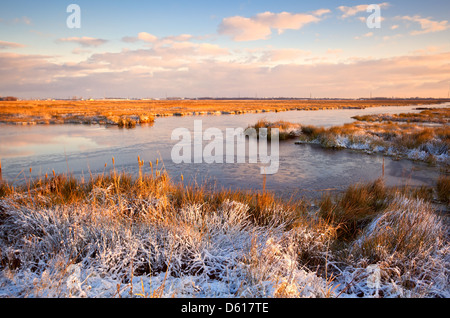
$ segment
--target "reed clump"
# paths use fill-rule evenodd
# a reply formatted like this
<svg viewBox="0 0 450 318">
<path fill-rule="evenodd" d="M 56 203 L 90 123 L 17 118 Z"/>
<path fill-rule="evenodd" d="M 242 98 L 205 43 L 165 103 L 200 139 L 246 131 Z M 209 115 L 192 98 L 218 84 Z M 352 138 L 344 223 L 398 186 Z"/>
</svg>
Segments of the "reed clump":
<svg viewBox="0 0 450 318">
<path fill-rule="evenodd" d="M 327 222 L 333 224 L 339 228 L 337 232 L 337 239 L 347 241 L 352 240 L 359 235 L 362 229 L 379 213 L 385 208 L 390 195 L 381 178 L 372 183 L 351 185 L 346 190 L 334 200 L 330 195 L 325 195 L 320 204 L 319 216 Z"/>
<path fill-rule="evenodd" d="M 267 136 L 268 140 L 272 140 L 272 129 L 278 129 L 278 139 L 283 140 L 293 139 L 299 136 L 300 132 L 301 126 L 300 124 L 295 124 L 285 121 L 270 122 L 264 119 L 259 121 L 254 125 L 248 127 L 250 128 L 254 128 L 258 137 L 260 136 L 260 129 L 267 129 Z"/>
</svg>

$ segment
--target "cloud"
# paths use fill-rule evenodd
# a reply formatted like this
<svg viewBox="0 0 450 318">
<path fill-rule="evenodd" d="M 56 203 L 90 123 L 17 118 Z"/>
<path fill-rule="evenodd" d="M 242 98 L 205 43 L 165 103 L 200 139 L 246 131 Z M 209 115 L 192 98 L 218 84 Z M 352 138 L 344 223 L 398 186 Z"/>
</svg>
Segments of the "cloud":
<svg viewBox="0 0 450 318">
<path fill-rule="evenodd" d="M 323 15 L 331 12 L 331 10 L 327 9 L 320 9 L 315 11 L 311 14 L 318 16 L 322 16 Z"/>
<path fill-rule="evenodd" d="M 162 38 L 158 38 L 158 37 L 152 34 L 145 32 L 140 32 L 137 37 L 135 37 L 127 36 L 122 38 L 122 41 L 126 43 L 134 43 L 140 41 L 141 41 L 154 44 L 162 45 L 167 44 L 171 44 L 175 42 L 186 42 L 196 38 L 201 38 L 199 37 L 194 37 L 193 35 L 187 34 L 183 34 L 171 36 L 167 36 Z"/>
<path fill-rule="evenodd" d="M 310 56 L 312 52 L 299 49 L 289 48 L 275 49 L 271 48 L 267 49 L 268 48 L 260 49 L 262 48 L 250 49 L 249 48 L 244 50 L 244 52 L 236 53 L 239 57 L 234 61 L 238 61 L 243 64 L 250 64 L 264 66 L 268 66 L 272 67 L 278 65 L 283 64 L 300 63 L 306 57 Z"/>
<path fill-rule="evenodd" d="M 362 38 L 366 38 L 374 36 L 374 33 L 373 32 L 369 32 L 361 36 L 356 36 L 354 39 L 358 40 Z"/>
<path fill-rule="evenodd" d="M 31 19 L 27 18 L 29 17 L 24 16 L 20 18 L 15 18 L 13 21 L 13 23 L 18 24 L 23 23 L 27 25 L 31 25 Z"/>
<path fill-rule="evenodd" d="M 5 49 L 16 48 L 20 48 L 25 47 L 25 45 L 13 42 L 0 41 L 0 49 Z"/>
<path fill-rule="evenodd" d="M 421 55 L 434 54 L 442 50 L 443 47 L 441 46 L 427 46 L 426 48 L 413 51 L 414 54 L 421 56 Z"/>
<path fill-rule="evenodd" d="M 229 54 L 229 50 L 225 48 L 220 47 L 219 45 L 207 43 L 201 43 L 203 44 L 198 44 L 197 48 L 198 52 L 199 55 L 210 56 L 228 55 Z"/>
<path fill-rule="evenodd" d="M 182 34 L 180 35 L 172 36 L 168 36 L 163 38 L 163 41 L 168 41 L 179 42 L 188 41 L 194 38 L 194 36 L 189 34 Z"/>
<path fill-rule="evenodd" d="M 311 52 L 299 49 L 278 49 L 276 50 L 271 50 L 269 54 L 270 58 L 270 60 L 274 62 L 285 61 L 294 61 L 300 58 L 307 56 L 311 54 Z"/>
<path fill-rule="evenodd" d="M 368 17 L 364 16 L 360 16 L 362 17 L 358 17 L 357 19 L 366 24 L 368 19 Z M 380 22 L 384 22 L 385 20 L 385 18 L 381 16 L 380 18 Z"/>
<path fill-rule="evenodd" d="M 88 54 L 93 52 L 91 50 L 83 49 L 77 47 L 77 49 L 76 47 L 73 51 L 72 49 L 72 54 L 77 54 L 75 55 L 82 54 Z"/>
<path fill-rule="evenodd" d="M 77 43 L 83 46 L 84 47 L 97 47 L 104 44 L 108 42 L 107 40 L 97 38 L 87 37 L 71 37 L 67 38 L 62 38 L 56 41 L 59 42 L 66 42 Z"/>
<path fill-rule="evenodd" d="M 415 30 L 410 33 L 412 35 L 418 35 L 436 32 L 438 32 L 450 29 L 450 25 L 449 25 L 447 20 L 439 21 L 434 21 L 430 19 L 432 18 L 423 18 L 417 15 L 412 17 L 410 16 L 405 16 L 401 17 L 401 19 L 414 22 L 419 23 L 421 27 L 420 31 Z"/>
<path fill-rule="evenodd" d="M 285 50 L 274 50 L 262 49 L 257 60 L 245 63 L 232 54 L 215 58 L 207 58 L 207 54 L 219 53 L 223 49 L 213 44 L 182 43 L 177 47 L 165 47 L 135 50 L 126 50 L 116 53 L 97 53 L 78 63 L 56 63 L 53 56 L 26 55 L 11 53 L 0 53 L 0 87 L 9 94 L 23 98 L 32 97 L 52 97 L 83 96 L 102 97 L 106 95 L 142 97 L 161 97 L 166 92 L 170 95 L 191 97 L 206 96 L 222 96 L 253 95 L 256 91 L 261 96 L 291 96 L 296 97 L 309 96 L 309 91 L 320 97 L 361 97 L 371 90 L 379 96 L 392 96 L 403 97 L 418 96 L 427 97 L 431 96 L 440 97 L 448 92 L 448 74 L 450 74 L 450 52 L 438 52 L 430 50 L 423 54 L 417 52 L 412 55 L 378 59 L 345 59 L 332 63 L 328 60 L 312 63 L 294 62 L 289 60 L 309 53 L 289 49 Z M 258 54 L 256 49 L 251 54 Z M 339 52 L 329 51 L 330 54 Z"/>
<path fill-rule="evenodd" d="M 175 42 L 161 45 L 160 40 L 149 48 L 144 49 L 132 50 L 125 49 L 120 52 L 114 53 L 98 53 L 91 56 L 83 65 L 113 72 L 141 70 L 150 73 L 163 71 L 166 72 L 172 72 L 175 70 L 188 67 L 193 64 L 209 59 L 219 59 L 227 56 L 230 54 L 229 50 L 218 45 L 209 43 Z"/>
<path fill-rule="evenodd" d="M 157 41 L 158 39 L 159 38 L 155 36 L 146 32 L 141 32 L 140 34 L 139 32 L 137 39 L 140 40 L 145 41 L 143 42 L 148 42 L 152 43 Z"/>
<path fill-rule="evenodd" d="M 126 43 L 134 43 L 140 40 L 136 37 L 126 36 L 122 38 L 122 41 Z"/>
<path fill-rule="evenodd" d="M 235 16 L 224 19 L 219 27 L 218 32 L 219 34 L 231 36 L 235 41 L 247 41 L 260 40 L 267 39 L 272 33 L 271 27 L 264 24 L 253 19 L 243 17 L 239 16 Z"/>
<path fill-rule="evenodd" d="M 326 52 L 326 54 L 331 55 L 338 55 L 342 53 L 344 51 L 341 49 L 328 49 Z"/>
<path fill-rule="evenodd" d="M 404 37 L 404 34 L 394 34 L 396 35 L 388 36 L 384 36 L 383 39 L 385 41 L 393 40 L 398 39 Z"/>
<path fill-rule="evenodd" d="M 227 35 L 231 37 L 236 41 L 245 41 L 266 40 L 272 33 L 272 29 L 277 30 L 279 35 L 286 30 L 298 30 L 311 23 L 316 23 L 321 20 L 321 16 L 331 11 L 327 9 L 321 9 L 315 11 L 310 14 L 285 12 L 277 13 L 268 12 L 260 13 L 250 18 L 239 16 L 224 18 L 218 28 L 218 33 L 222 35 Z"/>
<path fill-rule="evenodd" d="M 31 19 L 25 16 L 19 18 L 15 18 L 11 20 L 5 20 L 0 18 L 0 23 L 11 25 L 18 24 L 22 24 L 31 25 L 32 23 Z"/>
<path fill-rule="evenodd" d="M 363 12 L 367 12 L 367 10 L 369 6 L 369 4 L 361 4 L 363 5 L 351 6 L 353 7 L 343 6 L 339 6 L 338 9 L 343 12 L 343 13 L 341 17 L 343 19 L 357 15 L 359 13 Z M 386 2 L 377 5 L 381 7 L 379 8 L 386 8 L 390 6 L 391 5 L 387 2 Z"/>
</svg>

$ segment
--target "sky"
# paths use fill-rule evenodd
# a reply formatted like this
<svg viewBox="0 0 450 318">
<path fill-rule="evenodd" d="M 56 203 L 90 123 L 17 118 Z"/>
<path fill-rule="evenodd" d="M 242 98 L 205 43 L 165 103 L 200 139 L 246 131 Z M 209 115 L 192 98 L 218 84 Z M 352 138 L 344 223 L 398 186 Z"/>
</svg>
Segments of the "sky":
<svg viewBox="0 0 450 318">
<path fill-rule="evenodd" d="M 450 0 L 396 0 L 381 2 L 319 0 L 315 1 L 284 0 L 176 1 L 109 0 L 33 1 L 0 1 L 0 96 L 16 96 L 20 98 L 93 98 L 116 97 L 126 98 L 203 97 L 274 97 L 313 98 L 422 97 L 447 98 L 450 88 Z M 80 9 L 79 19 L 73 19 L 75 11 L 66 10 L 70 4 L 76 4 Z M 79 28 L 72 28 L 68 21 L 79 22 Z M 379 11 L 380 20 L 373 19 Z M 372 7 L 380 10 L 367 10 Z"/>
</svg>

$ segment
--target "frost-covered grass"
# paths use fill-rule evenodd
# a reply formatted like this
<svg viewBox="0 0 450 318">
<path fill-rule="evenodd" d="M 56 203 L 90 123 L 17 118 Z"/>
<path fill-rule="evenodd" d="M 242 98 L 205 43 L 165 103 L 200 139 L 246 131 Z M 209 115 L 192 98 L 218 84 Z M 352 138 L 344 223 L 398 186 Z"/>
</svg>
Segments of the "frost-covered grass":
<svg viewBox="0 0 450 318">
<path fill-rule="evenodd" d="M 3 184 L 0 193 L 0 297 L 245 297 L 249 298 L 290 297 L 448 297 L 448 243 L 446 228 L 429 203 L 386 188 L 381 181 L 365 185 L 355 185 L 338 197 L 325 197 L 318 206 L 304 200 L 284 202 L 265 192 L 249 193 L 241 191 L 213 191 L 201 186 L 174 183 L 161 169 L 135 178 L 123 173 L 92 177 L 88 181 L 61 176 L 37 180 L 19 188 Z"/>
<path fill-rule="evenodd" d="M 394 115 L 378 115 L 358 116 L 354 117 L 358 122 L 326 129 L 312 126 L 305 126 L 301 127 L 300 143 L 316 143 L 328 148 L 361 150 L 370 153 L 378 153 L 399 158 L 404 158 L 432 163 L 442 163 L 446 165 L 450 164 L 449 150 L 450 146 L 450 128 L 448 124 L 450 117 L 450 108 L 427 109 L 417 114 L 410 113 Z M 434 126 L 428 126 L 410 123 L 417 122 L 424 124 L 434 124 Z"/>
<path fill-rule="evenodd" d="M 395 293 L 401 297 L 413 296 L 417 297 L 429 295 L 448 297 L 449 261 L 449 248 L 446 230 L 441 220 L 436 214 L 428 203 L 422 201 L 401 196 L 397 196 L 389 205 L 385 212 L 371 222 L 364 230 L 362 234 L 350 247 L 350 254 L 362 263 L 378 264 L 380 271 L 380 282 L 377 289 L 388 293 Z M 443 294 L 440 288 L 447 285 L 447 289 Z"/>
<path fill-rule="evenodd" d="M 409 124 L 377 123 L 365 123 L 358 122 L 342 126 L 327 128 L 329 129 L 310 126 L 301 127 L 302 132 L 298 143 L 315 143 L 327 148 L 360 150 L 369 153 L 378 153 L 399 158 L 405 158 L 432 163 L 450 164 L 449 150 L 450 148 L 450 128 L 448 125 L 433 127 L 426 127 L 417 125 Z"/>
</svg>

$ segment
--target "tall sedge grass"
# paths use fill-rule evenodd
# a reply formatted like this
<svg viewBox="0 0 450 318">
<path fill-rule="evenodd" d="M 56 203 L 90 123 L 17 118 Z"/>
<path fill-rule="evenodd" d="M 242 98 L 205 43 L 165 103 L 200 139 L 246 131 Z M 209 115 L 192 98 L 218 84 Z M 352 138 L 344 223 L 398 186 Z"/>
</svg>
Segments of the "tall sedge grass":
<svg viewBox="0 0 450 318">
<path fill-rule="evenodd" d="M 397 262 L 410 258 L 422 255 L 427 255 L 429 250 L 436 250 L 441 246 L 445 238 L 445 228 L 441 220 L 432 209 L 430 205 L 420 200 L 416 200 L 405 197 L 399 196 L 392 201 L 388 207 L 386 212 L 377 218 L 366 228 L 361 236 L 353 245 L 353 253 L 361 253 L 361 256 L 368 258 L 373 262 L 381 261 L 386 259 L 386 255 L 395 255 Z"/>
<path fill-rule="evenodd" d="M 362 228 L 384 209 L 388 200 L 389 194 L 381 178 L 372 183 L 351 185 L 346 189 L 334 202 L 330 195 L 325 195 L 321 200 L 319 213 L 320 217 L 330 223 L 334 224 L 339 227 L 338 232 L 338 239 L 347 240 L 353 240 L 359 233 Z"/>
</svg>

